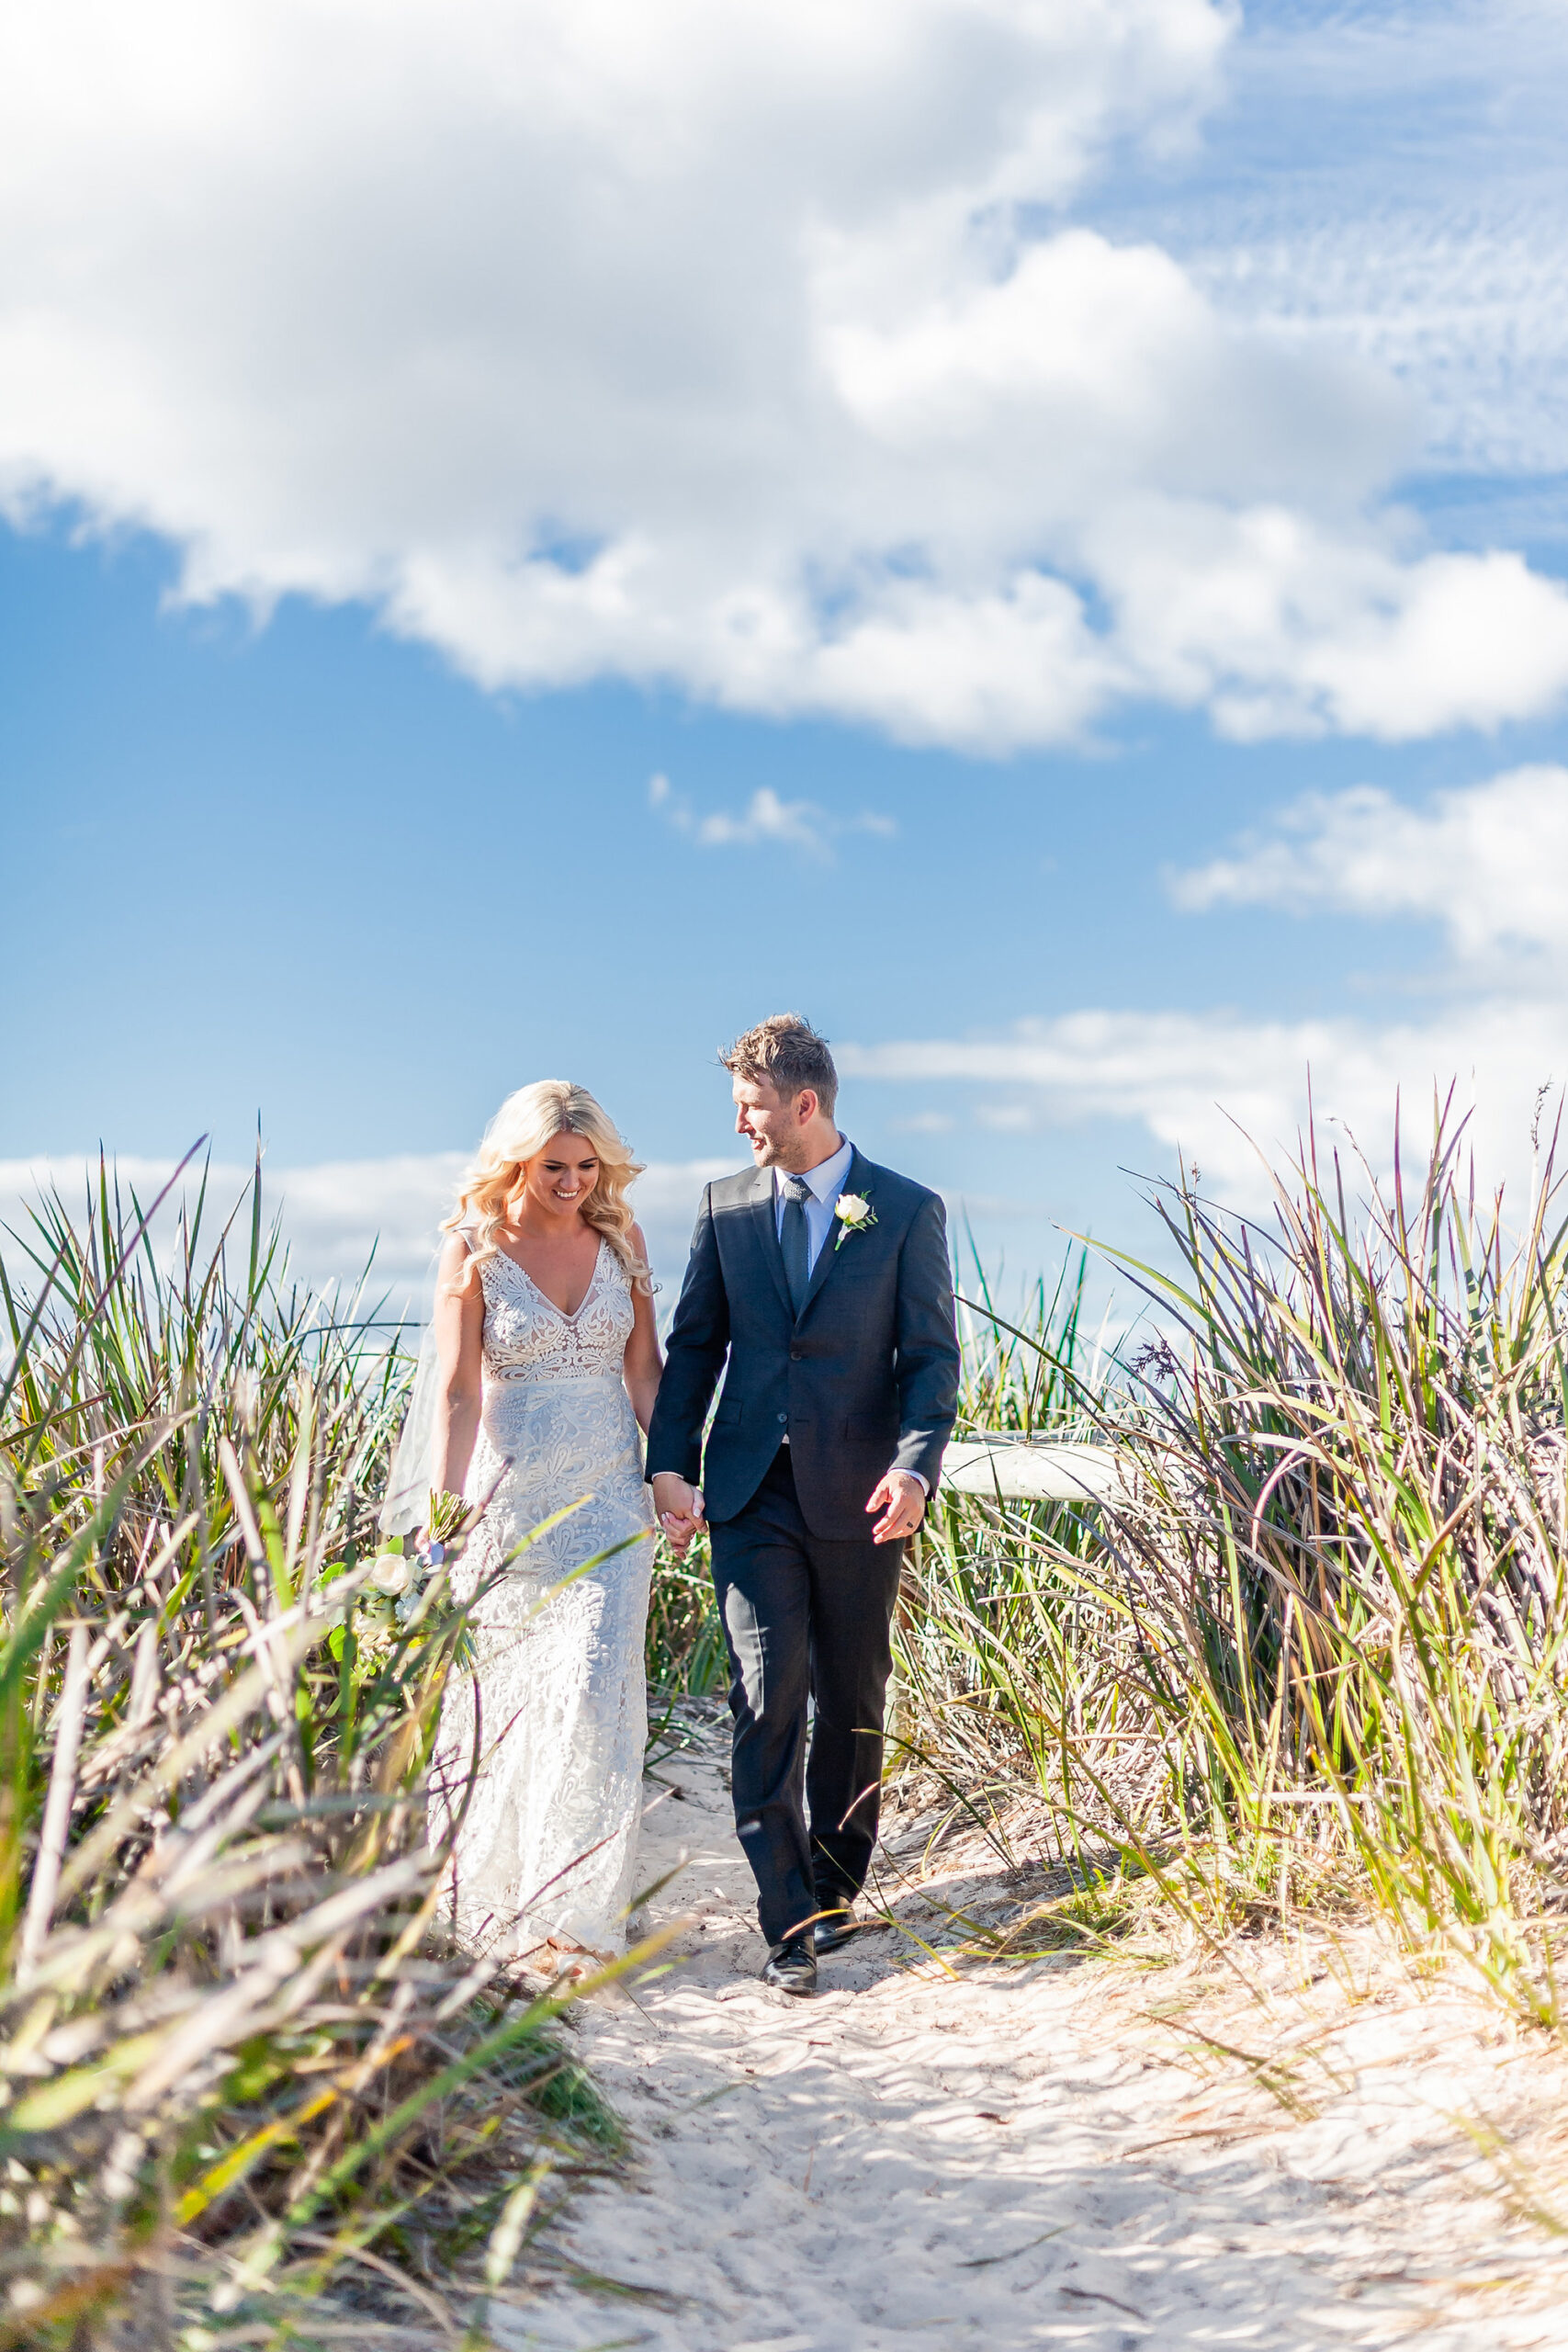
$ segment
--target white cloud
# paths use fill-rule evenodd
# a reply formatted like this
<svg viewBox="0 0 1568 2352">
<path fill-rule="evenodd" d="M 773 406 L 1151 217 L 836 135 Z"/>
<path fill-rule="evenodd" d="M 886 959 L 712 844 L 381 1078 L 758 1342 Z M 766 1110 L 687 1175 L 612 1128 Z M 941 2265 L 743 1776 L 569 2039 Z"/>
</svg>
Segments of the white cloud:
<svg viewBox="0 0 1568 2352">
<path fill-rule="evenodd" d="M 1359 0 L 1355 8 L 1253 10 L 1231 62 L 1230 128 L 1245 124 L 1226 172 L 1211 170 L 1189 190 L 1159 190 L 1159 219 L 1200 283 L 1229 317 L 1266 326 L 1283 350 L 1354 352 L 1420 390 L 1423 469 L 1551 476 L 1562 470 L 1568 353 L 1568 252 L 1562 234 L 1561 130 L 1568 77 L 1561 8 L 1545 0 Z M 1530 484 L 1538 533 L 1542 483 Z"/>
<path fill-rule="evenodd" d="M 937 1135 L 952 1132 L 957 1123 L 950 1114 L 933 1110 L 927 1110 L 905 1117 L 894 1119 L 889 1124 L 896 1132 Z"/>
<path fill-rule="evenodd" d="M 649 781 L 649 804 L 675 829 L 702 848 L 750 847 L 770 843 L 794 847 L 819 863 L 831 860 L 833 840 L 845 833 L 863 833 L 889 839 L 897 832 L 894 820 L 870 811 L 849 819 L 834 815 L 809 801 L 784 801 L 770 787 L 759 787 L 740 812 L 718 810 L 699 816 L 685 797 L 675 793 L 666 775 L 658 773 Z"/>
<path fill-rule="evenodd" d="M 1282 505 L 1230 514 L 1216 505 L 1154 500 L 1107 510 L 1088 534 L 1100 554 L 1101 577 L 1117 582 L 1122 636 L 1137 646 L 1145 688 L 1176 703 L 1209 704 L 1220 730 L 1242 741 L 1337 729 L 1395 742 L 1462 724 L 1490 729 L 1512 713 L 1544 709 L 1560 695 L 1568 649 L 1568 596 L 1509 553 L 1432 554 L 1404 561 L 1364 540 L 1331 537 Z"/>
<path fill-rule="evenodd" d="M 1000 1035 L 838 1047 L 843 1075 L 930 1091 L 942 1081 L 976 1090 L 971 1116 L 980 1127 L 1021 1132 L 1105 1120 L 1140 1124 L 1165 1170 L 1179 1149 L 1238 1204 L 1268 1198 L 1262 1160 L 1293 1149 L 1310 1112 L 1348 1126 L 1377 1165 L 1387 1164 L 1397 1098 L 1406 1136 L 1427 1136 L 1435 1101 L 1450 1093 L 1466 1114 L 1483 1185 L 1526 1172 L 1538 1097 L 1547 1088 L 1568 1099 L 1568 767 L 1540 765 L 1515 769 L 1407 806 L 1376 786 L 1304 797 L 1229 854 L 1167 878 L 1175 902 L 1193 912 L 1251 905 L 1303 915 L 1326 909 L 1374 921 L 1415 916 L 1441 926 L 1445 953 L 1433 975 L 1431 1009 L 1405 1013 L 1265 1019 L 1240 1009 L 1078 1010 L 1050 1019 L 1022 1020 Z"/>
<path fill-rule="evenodd" d="M 264 1170 L 264 1214 L 280 1214 L 293 1272 L 312 1285 L 350 1284 L 371 1264 L 364 1298 L 371 1305 L 385 1296 L 390 1314 L 423 1311 L 442 1220 L 449 1212 L 466 1154 L 437 1153 Z M 702 1186 L 734 1169 L 730 1159 L 649 1163 L 630 1196 L 655 1269 L 666 1287 L 679 1280 Z M 81 1161 L 40 1158 L 0 1161 L 0 1226 L 25 1238 L 33 1231 L 28 1211 L 44 1187 L 57 1186 L 73 1212 L 85 1212 L 86 1170 Z M 114 1166 L 128 1209 L 133 1192 L 145 1209 L 170 1181 L 175 1162 L 122 1157 Z M 208 1176 L 208 1219 L 213 1231 L 248 1188 L 252 1171 L 237 1164 L 213 1163 Z M 194 1195 L 199 1173 L 185 1177 L 170 1202 Z M 166 1210 L 157 1228 L 165 1244 L 170 1220 Z M 15 1259 L 16 1243 L 4 1241 L 6 1257 Z M 248 1250 L 248 1221 L 241 1245 Z"/>
<path fill-rule="evenodd" d="M 1188 257 L 1195 279 L 1222 311 L 1269 329 L 1280 352 L 1359 353 L 1371 367 L 1419 389 L 1423 465 L 1471 473 L 1555 475 L 1562 468 L 1564 367 L 1568 362 L 1568 278 L 1557 199 L 1530 193 L 1494 206 L 1495 219 L 1476 220 L 1476 196 L 1449 155 L 1443 159 L 1444 190 L 1403 187 L 1398 211 L 1374 198 L 1374 217 L 1289 220 L 1269 235 L 1254 220 L 1243 241 Z"/>
<path fill-rule="evenodd" d="M 736 709 L 852 718 L 911 740 L 991 749 L 1077 738 L 1124 696 L 1206 707 L 1234 734 L 1347 729 L 1395 739 L 1544 711 L 1568 688 L 1568 595 L 1511 557 L 1425 554 L 1376 502 L 1416 431 L 1412 407 L 1372 363 L 1228 320 L 1190 272 L 1147 237 L 1114 241 L 1061 217 L 1111 152 L 1177 155 L 1213 96 L 1236 14 L 1221 0 L 478 0 L 457 11 L 427 0 L 56 0 L 0 30 L 0 201 L 14 228 L 0 248 L 0 487 L 17 511 L 69 499 L 96 526 L 148 525 L 183 546 L 186 595 L 363 597 L 490 687 L 553 685 L 605 674 L 668 682 Z M 751 804 L 746 839 L 777 823 Z"/>
<path fill-rule="evenodd" d="M 1524 949 L 1562 960 L 1568 952 L 1568 768 L 1539 764 L 1502 774 L 1478 786 L 1438 792 L 1419 808 L 1408 807 L 1376 786 L 1305 797 L 1235 854 L 1171 878 L 1176 903 L 1194 911 L 1226 905 L 1272 906 L 1301 914 L 1321 907 L 1372 917 L 1427 917 L 1442 923 L 1452 953 L 1470 965 Z"/>
<path fill-rule="evenodd" d="M 1156 1165 L 1168 1170 L 1178 1149 L 1201 1165 L 1207 1186 L 1243 1204 L 1264 1198 L 1268 1190 L 1258 1153 L 1293 1149 L 1308 1109 L 1308 1073 L 1318 1119 L 1343 1121 L 1379 1163 L 1388 1146 L 1396 1095 L 1401 1092 L 1406 1136 L 1428 1133 L 1433 1101 L 1457 1080 L 1456 1102 L 1472 1113 L 1471 1133 L 1483 1182 L 1523 1167 L 1535 1099 L 1541 1086 L 1568 1078 L 1568 1007 L 1557 1001 L 1497 997 L 1461 1006 L 1431 1022 L 1259 1021 L 1237 1012 L 1078 1012 L 1056 1019 L 1027 1022 L 993 1039 L 912 1041 L 834 1050 L 845 1077 L 931 1086 L 936 1080 L 1029 1089 L 1040 1126 L 1110 1118 L 1140 1123 L 1156 1146 Z"/>
</svg>

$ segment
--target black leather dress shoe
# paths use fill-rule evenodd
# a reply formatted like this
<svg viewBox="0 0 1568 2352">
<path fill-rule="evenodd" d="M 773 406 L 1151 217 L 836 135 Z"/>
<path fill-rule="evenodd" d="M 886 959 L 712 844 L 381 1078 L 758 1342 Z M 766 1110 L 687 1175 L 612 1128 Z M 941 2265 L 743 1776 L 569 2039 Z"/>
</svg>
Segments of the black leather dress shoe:
<svg viewBox="0 0 1568 2352">
<path fill-rule="evenodd" d="M 802 1996 L 813 1996 L 817 1989 L 818 1970 L 816 1958 L 809 1937 L 803 1933 L 787 1939 L 771 1950 L 768 1961 L 761 1973 L 762 1981 L 789 1995 Z"/>
<path fill-rule="evenodd" d="M 834 1951 L 848 1942 L 859 1930 L 860 1924 L 853 1916 L 852 1898 L 846 1896 L 828 1896 L 819 1898 L 825 1916 L 816 1919 L 813 1929 L 814 1949 L 818 1956 Z"/>
</svg>

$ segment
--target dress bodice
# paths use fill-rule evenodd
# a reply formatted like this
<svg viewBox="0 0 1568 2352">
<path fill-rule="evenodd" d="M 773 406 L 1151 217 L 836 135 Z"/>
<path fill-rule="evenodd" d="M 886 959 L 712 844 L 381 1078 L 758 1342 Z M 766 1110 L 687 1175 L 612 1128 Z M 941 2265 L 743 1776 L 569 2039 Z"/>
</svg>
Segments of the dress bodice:
<svg viewBox="0 0 1568 2352">
<path fill-rule="evenodd" d="M 623 1264 L 608 1242 L 601 1239 L 590 1287 L 573 1316 L 565 1316 L 543 1293 L 524 1269 L 502 1250 L 482 1261 L 479 1269 L 485 1302 L 482 1347 L 486 1376 L 494 1380 L 536 1380 L 621 1375 L 634 1318 L 630 1283 Z"/>
</svg>

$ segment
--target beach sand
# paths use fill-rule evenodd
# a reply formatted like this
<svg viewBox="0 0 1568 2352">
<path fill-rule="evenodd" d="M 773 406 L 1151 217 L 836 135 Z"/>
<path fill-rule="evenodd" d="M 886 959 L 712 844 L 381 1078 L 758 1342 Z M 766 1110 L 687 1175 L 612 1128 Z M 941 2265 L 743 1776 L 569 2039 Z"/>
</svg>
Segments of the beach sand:
<svg viewBox="0 0 1568 2352">
<path fill-rule="evenodd" d="M 819 1997 L 795 2001 L 763 1988 L 749 1876 L 733 1842 L 717 1727 L 656 1768 L 645 1828 L 644 1883 L 686 1860 L 645 1917 L 686 1919 L 656 1973 L 582 2005 L 580 2052 L 628 2124 L 635 2152 L 628 2176 L 573 2199 L 553 2245 L 581 2282 L 491 2309 L 497 2340 L 522 2352 L 641 2346 L 677 2352 L 909 2352 L 910 2346 L 1304 2347 L 1423 2345 L 1438 2352 L 1503 2352 L 1568 2345 L 1567 2070 L 1545 2038 L 1516 2028 L 1444 1978 L 1423 1985 L 1371 1935 L 1245 1939 L 1234 1955 L 1253 1990 L 1201 1946 L 1162 1965 L 1058 1951 L 1013 1966 L 941 1960 L 899 1928 L 869 1933 L 823 1964 Z M 981 1841 L 942 1850 L 916 1885 L 929 1826 L 892 1819 L 883 1882 L 902 1921 L 932 1941 L 938 1902 L 1018 1909 L 1030 1891 Z"/>
</svg>

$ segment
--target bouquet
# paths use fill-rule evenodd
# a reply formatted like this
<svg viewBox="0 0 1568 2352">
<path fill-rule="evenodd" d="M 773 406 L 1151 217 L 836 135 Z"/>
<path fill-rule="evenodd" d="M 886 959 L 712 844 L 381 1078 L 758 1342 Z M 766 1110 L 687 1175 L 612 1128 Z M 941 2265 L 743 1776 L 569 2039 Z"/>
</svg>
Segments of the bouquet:
<svg viewBox="0 0 1568 2352">
<path fill-rule="evenodd" d="M 374 1590 L 394 1603 L 394 1616 L 405 1623 L 416 1605 L 423 1585 L 446 1562 L 449 1553 L 460 1549 L 472 1509 L 461 1495 L 431 1489 L 423 1534 L 391 1537 L 372 1562 L 367 1581 Z"/>
</svg>

